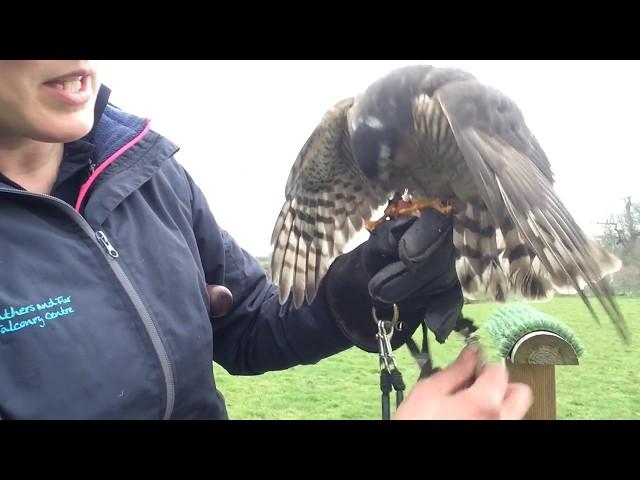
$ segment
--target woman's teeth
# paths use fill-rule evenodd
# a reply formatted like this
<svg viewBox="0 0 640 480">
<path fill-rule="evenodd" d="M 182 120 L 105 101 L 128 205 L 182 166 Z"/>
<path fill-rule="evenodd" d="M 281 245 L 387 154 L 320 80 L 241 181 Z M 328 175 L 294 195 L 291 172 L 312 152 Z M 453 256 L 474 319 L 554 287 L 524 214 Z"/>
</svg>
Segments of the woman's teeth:
<svg viewBox="0 0 640 480">
<path fill-rule="evenodd" d="M 77 93 L 81 90 L 82 86 L 82 78 L 78 77 L 77 79 L 70 80 L 62 82 L 56 82 L 53 84 L 56 88 L 64 90 L 71 93 Z"/>
</svg>

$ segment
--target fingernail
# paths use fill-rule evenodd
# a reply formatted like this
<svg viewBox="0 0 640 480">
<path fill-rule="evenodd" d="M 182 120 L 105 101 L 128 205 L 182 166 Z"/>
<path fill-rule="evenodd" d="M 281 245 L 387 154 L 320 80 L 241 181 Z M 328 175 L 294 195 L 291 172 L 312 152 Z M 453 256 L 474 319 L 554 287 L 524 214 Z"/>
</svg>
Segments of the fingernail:
<svg viewBox="0 0 640 480">
<path fill-rule="evenodd" d="M 471 341 L 467 346 L 470 350 L 476 353 L 480 352 L 481 348 L 481 347 L 480 343 L 476 341 Z"/>
<path fill-rule="evenodd" d="M 469 345 L 464 347 L 459 356 L 460 359 L 468 359 L 468 361 L 475 360 L 478 355 L 478 350 L 475 348 L 473 348 Z"/>
<path fill-rule="evenodd" d="M 482 353 L 482 348 L 479 342 L 473 342 L 468 344 L 467 343 L 466 349 L 468 349 L 474 356 L 479 357 Z"/>
</svg>

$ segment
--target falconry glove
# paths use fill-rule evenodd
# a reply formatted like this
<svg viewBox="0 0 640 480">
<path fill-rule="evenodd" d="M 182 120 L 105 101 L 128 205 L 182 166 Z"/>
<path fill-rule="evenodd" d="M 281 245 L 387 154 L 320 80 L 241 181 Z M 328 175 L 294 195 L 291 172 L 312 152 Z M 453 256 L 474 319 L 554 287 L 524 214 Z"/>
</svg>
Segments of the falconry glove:
<svg viewBox="0 0 640 480">
<path fill-rule="evenodd" d="M 325 295 L 330 309 L 341 330 L 353 344 L 366 351 L 376 352 L 378 348 L 376 336 L 377 326 L 371 313 L 374 306 L 380 319 L 391 319 L 393 303 L 398 306 L 400 329 L 396 329 L 391 340 L 392 348 L 396 349 L 403 345 L 424 320 L 435 334 L 438 341 L 443 342 L 454 328 L 459 317 L 463 304 L 462 290 L 455 270 L 455 252 L 452 241 L 453 230 L 451 218 L 433 210 L 425 210 L 420 217 L 409 216 L 385 222 L 373 231 L 367 241 L 347 254 L 339 256 L 330 267 L 325 278 Z"/>
</svg>

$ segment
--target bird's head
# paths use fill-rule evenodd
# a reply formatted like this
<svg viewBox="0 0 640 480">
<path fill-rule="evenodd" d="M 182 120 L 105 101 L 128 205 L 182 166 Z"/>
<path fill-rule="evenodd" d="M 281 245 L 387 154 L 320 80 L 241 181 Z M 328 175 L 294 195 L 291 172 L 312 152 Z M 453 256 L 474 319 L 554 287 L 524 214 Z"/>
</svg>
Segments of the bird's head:
<svg viewBox="0 0 640 480">
<path fill-rule="evenodd" d="M 359 97 L 355 101 L 350 113 L 349 123 L 352 149 L 355 159 L 362 170 L 369 179 L 385 183 L 398 159 L 399 150 L 405 146 L 407 137 L 413 129 L 412 101 L 419 91 L 422 78 L 434 67 L 426 66 L 410 66 L 392 72 L 374 83 Z"/>
</svg>

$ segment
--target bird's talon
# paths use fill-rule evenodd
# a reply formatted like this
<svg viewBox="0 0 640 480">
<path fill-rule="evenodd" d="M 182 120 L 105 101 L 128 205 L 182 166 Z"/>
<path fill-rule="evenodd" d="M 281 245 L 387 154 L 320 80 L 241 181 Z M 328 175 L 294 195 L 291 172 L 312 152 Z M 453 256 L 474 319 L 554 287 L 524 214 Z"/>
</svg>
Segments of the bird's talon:
<svg viewBox="0 0 640 480">
<path fill-rule="evenodd" d="M 439 199 L 412 199 L 408 201 L 401 199 L 394 198 L 389 203 L 382 217 L 376 221 L 366 221 L 365 228 L 370 232 L 386 221 L 397 218 L 401 216 L 414 216 L 420 218 L 422 209 L 430 208 L 435 210 L 444 215 L 450 215 L 453 209 L 452 205 L 447 205 Z"/>
<path fill-rule="evenodd" d="M 365 222 L 365 228 L 370 232 L 372 232 L 376 228 L 382 223 L 386 220 L 385 219 L 384 216 L 382 219 L 375 221 L 369 221 Z"/>
<path fill-rule="evenodd" d="M 447 205 L 442 201 L 438 199 L 419 199 L 413 201 L 409 211 L 418 210 L 422 210 L 428 208 L 433 209 L 444 215 L 450 215 L 453 209 L 452 205 Z"/>
</svg>

